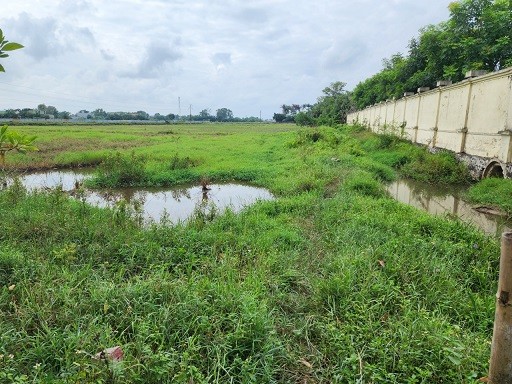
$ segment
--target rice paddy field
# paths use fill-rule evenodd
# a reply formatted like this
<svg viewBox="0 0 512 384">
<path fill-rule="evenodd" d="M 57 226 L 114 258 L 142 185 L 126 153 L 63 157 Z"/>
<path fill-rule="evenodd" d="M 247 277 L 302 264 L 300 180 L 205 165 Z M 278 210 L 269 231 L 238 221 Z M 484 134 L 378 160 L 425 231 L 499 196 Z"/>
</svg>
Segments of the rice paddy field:
<svg viewBox="0 0 512 384">
<path fill-rule="evenodd" d="M 0 190 L 0 383 L 475 383 L 487 374 L 499 262 L 499 241 L 458 220 L 429 215 L 390 199 L 383 185 L 400 174 L 417 175 L 435 183 L 467 183 L 466 170 L 447 154 L 434 155 L 396 138 L 374 135 L 353 126 L 305 128 L 282 124 L 203 124 L 199 125 L 117 126 L 21 126 L 14 129 L 37 136 L 38 152 L 7 154 L 4 177 L 37 169 L 96 167 L 96 176 L 84 186 L 88 188 L 171 186 L 193 183 L 243 182 L 270 190 L 275 199 L 257 202 L 240 212 L 226 211 L 198 212 L 187 221 L 174 224 L 165 221 L 144 225 L 123 205 L 112 208 L 94 207 L 57 189 L 30 191 L 14 181 Z M 98 358 L 98 353 L 118 345 L 123 358 Z"/>
</svg>

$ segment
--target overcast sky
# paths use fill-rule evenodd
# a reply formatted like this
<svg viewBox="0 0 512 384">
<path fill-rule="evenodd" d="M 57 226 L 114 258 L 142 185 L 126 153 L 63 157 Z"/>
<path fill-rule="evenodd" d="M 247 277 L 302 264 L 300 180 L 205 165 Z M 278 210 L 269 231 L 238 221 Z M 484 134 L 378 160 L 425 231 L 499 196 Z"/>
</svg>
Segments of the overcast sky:
<svg viewBox="0 0 512 384">
<path fill-rule="evenodd" d="M 335 81 L 345 81 L 349 90 L 382 68 L 382 60 L 397 52 L 406 52 L 409 40 L 418 35 L 419 28 L 449 19 L 447 7 L 451 0 L 253 0 L 10 0 L 3 3 L 0 25 L 7 39 L 24 44 L 24 49 L 12 52 L 10 57 L 1 61 L 7 72 L 0 75 L 0 109 L 34 107 L 42 103 L 75 113 L 82 109 L 93 110 L 100 107 L 108 111 L 132 111 L 143 110 L 151 114 L 189 113 L 190 104 L 194 115 L 207 108 L 214 114 L 218 108 L 230 108 L 236 116 L 261 116 L 265 119 L 280 111 L 280 105 L 314 103 L 324 87 Z"/>
</svg>

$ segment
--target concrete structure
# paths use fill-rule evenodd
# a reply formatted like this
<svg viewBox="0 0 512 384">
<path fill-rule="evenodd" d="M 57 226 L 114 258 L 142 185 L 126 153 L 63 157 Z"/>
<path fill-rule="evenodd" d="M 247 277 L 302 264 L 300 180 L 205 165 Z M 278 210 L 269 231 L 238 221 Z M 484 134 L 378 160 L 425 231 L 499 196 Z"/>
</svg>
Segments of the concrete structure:
<svg viewBox="0 0 512 384">
<path fill-rule="evenodd" d="M 358 123 L 366 126 L 374 132 L 392 132 L 402 135 L 415 143 L 426 145 L 434 149 L 441 148 L 455 152 L 461 159 L 467 163 L 474 177 L 479 178 L 492 175 L 512 178 L 512 67 L 503 70 L 476 77 L 470 77 L 463 81 L 412 95 L 408 95 L 398 100 L 383 102 L 349 114 L 347 118 L 348 123 Z M 471 75 L 478 73 L 472 71 Z"/>
</svg>

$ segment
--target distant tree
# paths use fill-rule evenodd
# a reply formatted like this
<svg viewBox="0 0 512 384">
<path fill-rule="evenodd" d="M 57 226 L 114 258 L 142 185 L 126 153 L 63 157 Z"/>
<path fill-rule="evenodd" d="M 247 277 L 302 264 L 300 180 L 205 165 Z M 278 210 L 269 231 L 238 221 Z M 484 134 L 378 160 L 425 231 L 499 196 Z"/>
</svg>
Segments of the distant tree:
<svg viewBox="0 0 512 384">
<path fill-rule="evenodd" d="M 226 108 L 221 108 L 216 111 L 216 115 L 217 121 L 229 121 L 233 120 L 233 113 L 230 109 Z"/>
<path fill-rule="evenodd" d="M 23 45 L 14 42 L 10 42 L 6 40 L 2 30 L 0 28 L 0 58 L 5 58 L 9 56 L 9 54 L 5 53 L 11 51 L 23 48 Z M 5 71 L 4 67 L 0 64 L 0 72 L 5 72 Z"/>
<path fill-rule="evenodd" d="M 134 119 L 139 120 L 149 120 L 149 116 L 150 117 L 148 113 L 144 111 L 137 111 L 134 117 Z"/>
<path fill-rule="evenodd" d="M 286 119 L 286 115 L 282 113 L 274 113 L 273 118 L 274 121 L 278 123 L 282 123 Z"/>
<path fill-rule="evenodd" d="M 38 114 L 41 116 L 45 115 L 47 112 L 47 106 L 44 104 L 39 104 L 37 107 Z"/>
<path fill-rule="evenodd" d="M 345 90 L 346 83 L 339 81 L 331 83 L 331 85 L 323 89 L 324 96 L 320 97 L 315 105 L 311 109 L 309 112 L 319 125 L 323 124 L 326 125 L 333 125 L 345 123 L 347 115 L 354 108 L 351 97 L 349 92 Z"/>
<path fill-rule="evenodd" d="M 47 106 L 46 110 L 46 114 L 49 115 L 54 116 L 52 117 L 57 117 L 58 113 L 58 111 L 56 107 L 52 106 Z"/>
<path fill-rule="evenodd" d="M 312 114 L 306 111 L 302 111 L 304 112 L 300 112 L 295 115 L 295 123 L 300 126 L 315 126 L 316 122 L 315 118 L 313 118 Z"/>
<path fill-rule="evenodd" d="M 65 111 L 61 111 L 61 113 L 60 111 L 56 117 L 60 118 L 58 119 L 63 119 L 67 120 L 69 119 L 71 114 L 69 113 L 71 112 Z"/>
<path fill-rule="evenodd" d="M 106 119 L 108 115 L 106 111 L 105 111 L 101 108 L 99 108 L 91 112 L 91 116 L 95 119 L 100 119 L 98 120 Z"/>
</svg>

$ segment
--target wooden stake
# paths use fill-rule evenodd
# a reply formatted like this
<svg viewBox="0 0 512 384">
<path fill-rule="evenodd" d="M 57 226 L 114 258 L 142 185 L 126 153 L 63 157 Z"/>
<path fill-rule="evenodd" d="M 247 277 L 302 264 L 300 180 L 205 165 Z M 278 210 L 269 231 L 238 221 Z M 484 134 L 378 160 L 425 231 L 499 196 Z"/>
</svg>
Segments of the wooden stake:
<svg viewBox="0 0 512 384">
<path fill-rule="evenodd" d="M 506 232 L 502 234 L 499 279 L 498 285 L 495 317 L 489 373 L 489 382 L 493 384 L 508 384 L 512 383 L 512 232 Z"/>
</svg>

